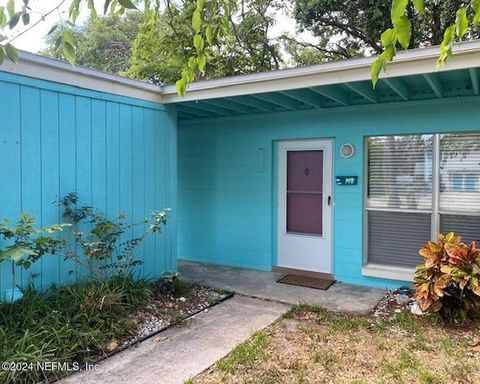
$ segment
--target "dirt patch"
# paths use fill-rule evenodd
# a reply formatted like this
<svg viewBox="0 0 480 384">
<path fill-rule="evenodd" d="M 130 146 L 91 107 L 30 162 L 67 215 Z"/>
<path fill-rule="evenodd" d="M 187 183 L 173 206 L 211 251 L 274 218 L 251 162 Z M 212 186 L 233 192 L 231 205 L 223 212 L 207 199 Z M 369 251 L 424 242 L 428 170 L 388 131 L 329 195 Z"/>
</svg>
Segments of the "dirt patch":
<svg viewBox="0 0 480 384">
<path fill-rule="evenodd" d="M 180 322 L 192 315 L 203 310 L 208 311 L 208 307 L 222 300 L 230 294 L 229 292 L 180 281 L 179 280 L 173 290 L 165 290 L 160 283 L 154 286 L 152 298 L 146 303 L 145 307 L 137 309 L 131 316 L 138 326 L 138 330 L 135 336 L 123 341 L 121 347 L 129 346 L 137 341 L 157 332 L 174 323 Z"/>
<path fill-rule="evenodd" d="M 225 371 L 219 363 L 194 379 L 194 383 L 347 383 L 446 383 L 480 383 L 480 326 L 476 324 L 449 327 L 440 322 L 437 317 L 428 315 L 418 317 L 411 314 L 411 302 L 396 303 L 396 292 L 389 292 L 370 317 L 353 317 L 332 313 L 315 307 L 297 306 L 284 318 L 267 328 L 264 332 L 269 341 L 264 344 L 265 353 L 258 354 L 254 364 L 242 365 L 240 360 L 235 370 Z"/>
</svg>

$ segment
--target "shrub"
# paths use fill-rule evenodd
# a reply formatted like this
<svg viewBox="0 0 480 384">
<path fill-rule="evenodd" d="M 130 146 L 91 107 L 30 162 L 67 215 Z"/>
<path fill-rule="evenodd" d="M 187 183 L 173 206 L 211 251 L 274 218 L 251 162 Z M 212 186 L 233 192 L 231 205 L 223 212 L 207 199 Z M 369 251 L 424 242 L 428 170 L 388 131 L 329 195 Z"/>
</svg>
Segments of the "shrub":
<svg viewBox="0 0 480 384">
<path fill-rule="evenodd" d="M 66 259 L 74 260 L 77 265 L 86 269 L 91 277 L 101 281 L 113 276 L 124 276 L 130 274 L 135 266 L 141 265 L 142 261 L 135 258 L 138 250 L 149 236 L 161 232 L 162 226 L 166 225 L 167 219 L 167 211 L 152 212 L 150 216 L 137 223 L 129 223 L 125 215 L 121 213 L 115 218 L 111 219 L 107 218 L 105 214 L 89 206 L 79 204 L 79 198 L 73 191 L 60 200 L 60 205 L 65 209 L 63 214 L 74 226 L 73 234 L 75 245 L 66 251 Z M 138 235 L 134 237 L 130 237 L 135 230 Z M 80 249 L 81 253 L 76 251 Z"/>
<path fill-rule="evenodd" d="M 0 222 L 0 237 L 6 240 L 8 245 L 4 249 L 0 249 L 0 263 L 3 261 L 10 261 L 12 268 L 12 297 L 7 297 L 6 300 L 13 300 L 14 291 L 16 286 L 16 271 L 15 266 L 20 266 L 28 270 L 32 264 L 39 259 L 46 253 L 54 254 L 59 253 L 65 242 L 55 236 L 66 227 L 71 226 L 68 224 L 56 224 L 38 229 L 34 227 L 36 223 L 34 217 L 27 212 L 23 212 L 15 225 L 11 226 L 6 218 Z"/>
<path fill-rule="evenodd" d="M 438 242 L 429 242 L 422 247 L 419 252 L 424 259 L 424 263 L 417 266 L 414 281 L 414 286 L 416 290 L 416 298 L 422 310 L 431 310 L 440 313 L 444 319 L 463 319 L 476 316 L 476 312 L 480 307 L 480 252 L 474 241 L 469 245 L 463 243 L 461 238 L 453 233 L 438 236 Z"/>
</svg>

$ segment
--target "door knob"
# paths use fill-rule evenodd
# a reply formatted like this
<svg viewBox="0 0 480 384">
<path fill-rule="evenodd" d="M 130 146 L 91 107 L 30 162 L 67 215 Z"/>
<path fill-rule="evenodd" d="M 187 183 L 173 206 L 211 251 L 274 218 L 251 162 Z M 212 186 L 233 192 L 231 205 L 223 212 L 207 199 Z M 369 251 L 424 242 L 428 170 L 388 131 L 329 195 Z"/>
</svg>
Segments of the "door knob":
<svg viewBox="0 0 480 384">
<path fill-rule="evenodd" d="M 327 203 L 330 207 L 331 203 L 331 196 L 328 196 L 327 201 Z"/>
</svg>

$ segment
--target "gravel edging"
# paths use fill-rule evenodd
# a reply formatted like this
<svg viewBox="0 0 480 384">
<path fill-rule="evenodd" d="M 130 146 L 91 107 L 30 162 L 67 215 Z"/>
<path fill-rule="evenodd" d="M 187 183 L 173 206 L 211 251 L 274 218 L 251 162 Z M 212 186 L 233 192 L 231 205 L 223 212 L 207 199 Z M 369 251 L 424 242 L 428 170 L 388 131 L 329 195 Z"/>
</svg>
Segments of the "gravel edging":
<svg viewBox="0 0 480 384">
<path fill-rule="evenodd" d="M 89 364 L 97 364 L 113 356 L 149 339 L 173 327 L 178 325 L 183 322 L 190 319 L 203 312 L 235 296 L 235 291 L 230 291 L 224 296 L 213 303 L 199 309 L 188 316 L 182 319 L 177 320 L 160 329 L 145 336 L 136 339 L 132 342 L 121 346 L 117 349 L 111 352 L 105 354 L 89 362 Z M 73 375 L 79 372 L 83 371 L 83 369 L 79 369 L 81 370 L 66 373 L 58 376 L 51 380 L 45 380 L 36 384 L 48 384 L 57 382 L 60 380 Z"/>
</svg>

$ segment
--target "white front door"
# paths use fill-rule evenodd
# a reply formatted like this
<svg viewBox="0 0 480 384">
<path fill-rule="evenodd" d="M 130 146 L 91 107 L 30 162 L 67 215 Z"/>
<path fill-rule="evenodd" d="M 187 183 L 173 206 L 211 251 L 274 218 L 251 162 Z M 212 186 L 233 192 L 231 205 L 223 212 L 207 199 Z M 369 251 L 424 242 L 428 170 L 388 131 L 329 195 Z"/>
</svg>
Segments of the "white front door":
<svg viewBox="0 0 480 384">
<path fill-rule="evenodd" d="M 332 273 L 332 206 L 333 202 L 332 193 L 332 140 L 306 140 L 297 141 L 280 142 L 278 146 L 278 218 L 277 265 L 281 267 L 326 273 Z"/>
</svg>

